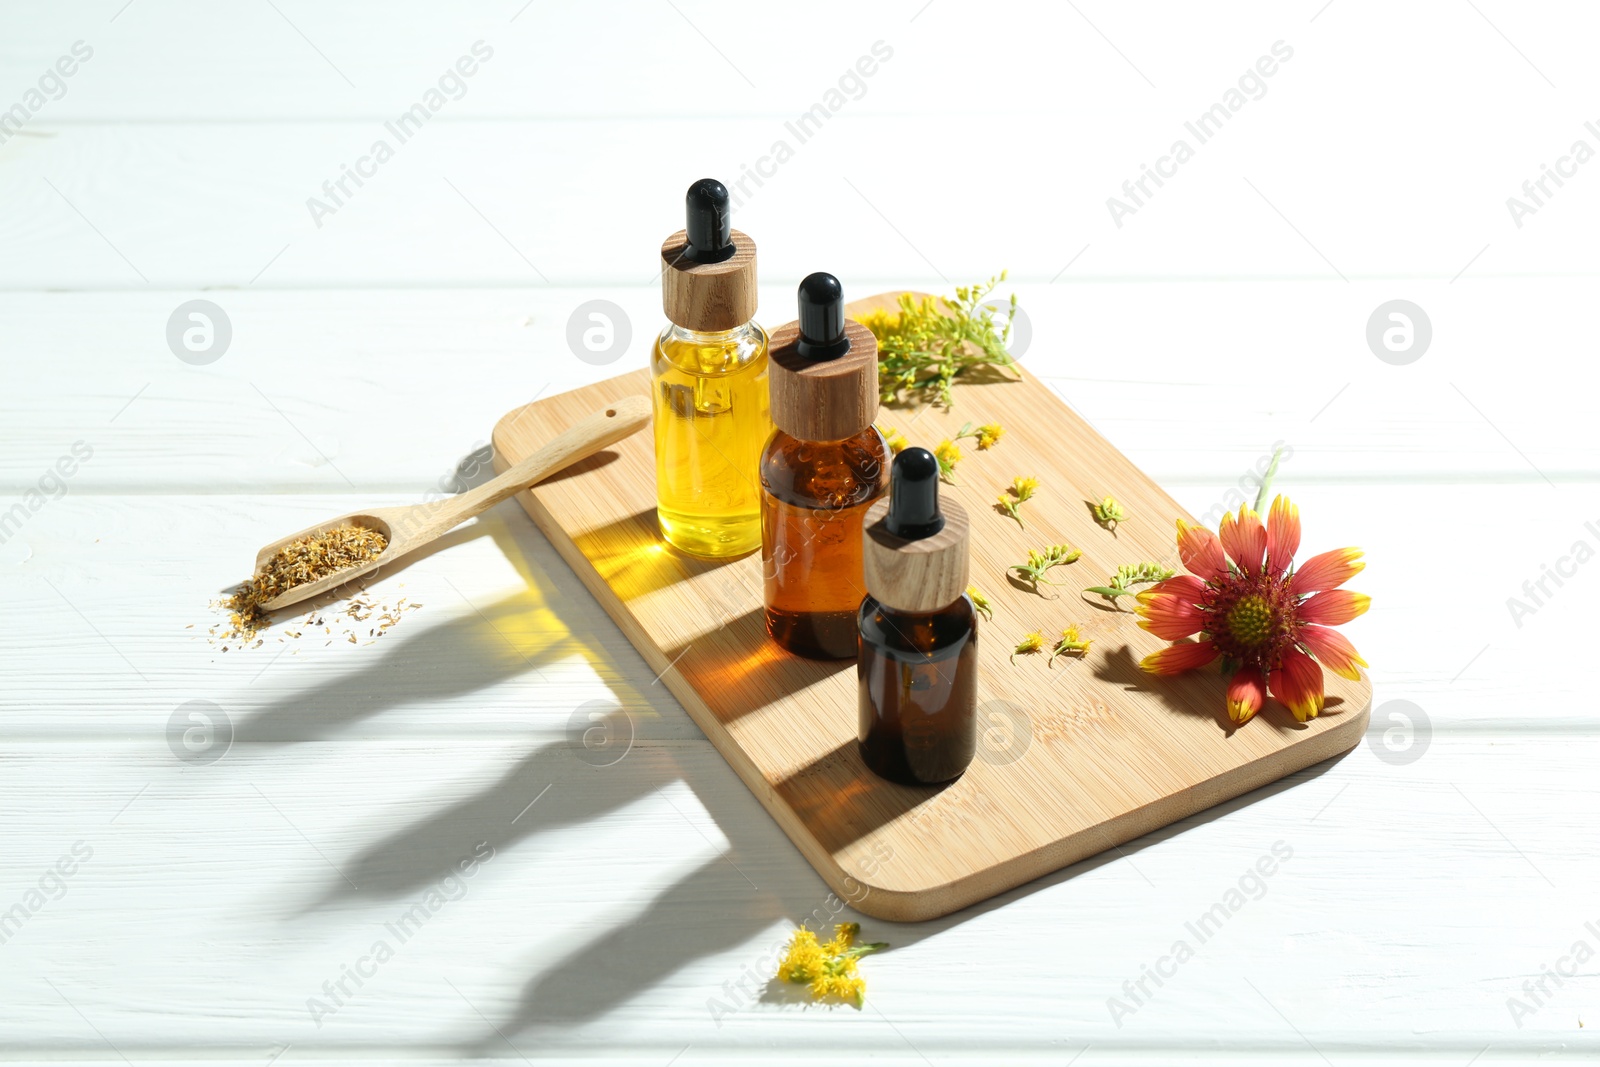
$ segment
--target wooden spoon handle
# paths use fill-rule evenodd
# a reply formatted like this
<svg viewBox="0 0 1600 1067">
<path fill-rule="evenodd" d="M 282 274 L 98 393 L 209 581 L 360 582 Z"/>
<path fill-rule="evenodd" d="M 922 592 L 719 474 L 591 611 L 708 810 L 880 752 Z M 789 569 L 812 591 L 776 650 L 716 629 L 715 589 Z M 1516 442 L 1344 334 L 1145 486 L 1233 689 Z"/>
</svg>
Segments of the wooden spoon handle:
<svg viewBox="0 0 1600 1067">
<path fill-rule="evenodd" d="M 441 502 L 417 506 L 416 521 L 404 523 L 395 532 L 402 552 L 417 548 L 554 473 L 584 459 L 638 431 L 651 421 L 651 404 L 645 396 L 629 396 L 589 416 L 565 430 L 515 466 L 485 484 Z"/>
</svg>

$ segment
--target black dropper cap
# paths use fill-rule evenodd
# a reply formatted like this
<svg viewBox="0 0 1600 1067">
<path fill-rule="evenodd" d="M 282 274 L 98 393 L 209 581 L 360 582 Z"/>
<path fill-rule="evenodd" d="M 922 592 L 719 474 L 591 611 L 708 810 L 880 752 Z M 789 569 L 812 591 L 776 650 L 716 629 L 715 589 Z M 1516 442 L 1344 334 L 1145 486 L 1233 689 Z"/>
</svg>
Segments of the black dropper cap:
<svg viewBox="0 0 1600 1067">
<path fill-rule="evenodd" d="M 842 285 L 835 276 L 824 272 L 816 272 L 806 277 L 798 286 L 798 321 L 800 337 L 796 347 L 801 356 L 819 361 L 836 359 L 849 351 L 850 343 L 846 334 Z"/>
<path fill-rule="evenodd" d="M 731 237 L 731 213 L 728 191 L 720 181 L 705 177 L 690 186 L 686 195 L 686 234 L 688 246 L 683 254 L 685 258 L 702 263 L 714 263 L 723 262 L 735 254 L 736 249 Z"/>
<path fill-rule="evenodd" d="M 895 458 L 891 466 L 890 498 L 885 524 L 889 533 L 906 540 L 918 540 L 937 534 L 943 529 L 945 521 L 939 506 L 939 464 L 934 455 L 925 448 L 913 446 L 902 450 Z"/>
</svg>

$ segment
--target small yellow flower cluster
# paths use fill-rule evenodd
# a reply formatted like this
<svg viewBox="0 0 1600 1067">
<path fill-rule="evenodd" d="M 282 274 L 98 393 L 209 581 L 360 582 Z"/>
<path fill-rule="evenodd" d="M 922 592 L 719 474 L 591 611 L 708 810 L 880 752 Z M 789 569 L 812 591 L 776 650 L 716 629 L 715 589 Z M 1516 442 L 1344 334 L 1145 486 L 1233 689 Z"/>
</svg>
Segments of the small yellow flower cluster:
<svg viewBox="0 0 1600 1067">
<path fill-rule="evenodd" d="M 1016 655 L 1023 654 L 1033 654 L 1041 651 L 1044 644 L 1044 639 L 1040 631 L 1035 631 L 1025 636 L 1023 640 L 1015 646 L 1011 658 L 1014 664 Z"/>
<path fill-rule="evenodd" d="M 1134 565 L 1120 564 L 1116 574 L 1112 575 L 1107 586 L 1092 586 L 1085 589 L 1085 593 L 1096 593 L 1115 603 L 1117 597 L 1128 595 L 1137 595 L 1132 587 L 1137 584 L 1147 584 L 1163 582 L 1173 577 L 1176 572 L 1172 569 L 1150 561 L 1144 561 Z"/>
<path fill-rule="evenodd" d="M 1085 655 L 1092 644 L 1091 640 L 1081 638 L 1077 627 L 1069 627 L 1062 631 L 1062 637 L 1050 650 L 1047 666 L 1051 665 L 1057 656 L 1073 654 Z M 1028 634 L 1014 648 L 1011 659 L 1014 664 L 1016 656 L 1037 653 L 1044 650 L 1045 640 L 1041 631 L 1035 631 Z"/>
<path fill-rule="evenodd" d="M 864 981 L 857 972 L 857 962 L 861 956 L 887 948 L 888 944 L 881 942 L 855 944 L 860 928 L 856 922 L 835 925 L 834 937 L 821 945 L 812 931 L 804 927 L 797 929 L 777 972 L 778 980 L 807 986 L 814 1001 L 832 996 L 850 1001 L 859 1008 L 864 1005 Z"/>
<path fill-rule="evenodd" d="M 1062 639 L 1053 647 L 1047 666 L 1053 664 L 1053 660 L 1058 656 L 1076 653 L 1080 655 L 1086 654 L 1092 644 L 1092 640 L 1080 638 L 1079 630 L 1075 627 L 1068 627 L 1062 631 Z"/>
<path fill-rule="evenodd" d="M 966 594 L 971 600 L 977 612 L 983 615 L 985 619 L 992 620 L 993 616 L 991 602 L 978 588 L 975 584 L 971 584 L 965 590 Z"/>
<path fill-rule="evenodd" d="M 900 323 L 900 314 L 882 308 L 878 308 L 870 311 L 857 320 L 874 334 L 876 338 L 881 338 L 897 329 Z"/>
<path fill-rule="evenodd" d="M 1081 558 L 1082 552 L 1066 544 L 1060 544 L 1047 547 L 1043 552 L 1033 549 L 1029 550 L 1027 563 L 1013 565 L 1008 568 L 1008 572 L 1015 574 L 1019 579 L 1030 583 L 1037 593 L 1039 584 L 1062 584 L 1052 582 L 1043 576 L 1053 567 L 1070 564 Z"/>
<path fill-rule="evenodd" d="M 952 437 L 944 438 L 932 451 L 939 465 L 941 479 L 953 485 L 956 465 L 962 460 L 962 452 L 957 442 L 965 438 L 974 438 L 980 451 L 990 449 L 1004 434 L 1004 428 L 996 423 L 983 425 L 974 430 L 971 423 L 966 423 Z M 890 426 L 882 425 L 877 427 L 893 453 L 897 454 L 907 447 L 909 443 L 906 437 Z"/>
<path fill-rule="evenodd" d="M 1114 532 L 1115 528 L 1126 516 L 1124 509 L 1112 496 L 1107 494 L 1099 504 L 1093 506 L 1093 511 L 1096 521 L 1110 531 Z"/>
<path fill-rule="evenodd" d="M 1039 484 L 1037 478 L 1027 477 L 1017 477 L 1011 486 L 997 498 L 997 510 L 1018 521 L 1019 525 L 1025 526 L 1020 517 L 1019 510 L 1021 504 L 1031 498 Z"/>
</svg>

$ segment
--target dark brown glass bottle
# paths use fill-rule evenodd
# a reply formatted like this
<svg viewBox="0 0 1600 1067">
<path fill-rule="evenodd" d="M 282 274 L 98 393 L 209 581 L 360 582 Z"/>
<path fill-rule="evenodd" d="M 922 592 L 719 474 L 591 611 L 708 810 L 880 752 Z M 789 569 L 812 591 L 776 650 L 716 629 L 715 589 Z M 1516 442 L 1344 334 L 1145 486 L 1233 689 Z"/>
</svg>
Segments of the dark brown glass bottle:
<svg viewBox="0 0 1600 1067">
<path fill-rule="evenodd" d="M 858 664 L 860 732 L 860 752 L 868 767 L 881 777 L 906 785 L 938 784 L 960 777 L 972 760 L 976 746 L 977 629 L 975 608 L 965 594 L 948 607 L 932 612 L 897 612 L 868 596 L 860 608 L 858 620 L 861 647 Z"/>
<path fill-rule="evenodd" d="M 819 273 L 808 276 L 798 288 L 799 319 L 772 332 L 770 354 L 771 413 L 776 429 L 763 452 L 759 463 L 766 626 L 771 638 L 790 652 L 813 658 L 848 659 L 857 656 L 857 610 L 866 591 L 863 575 L 862 536 L 864 512 L 886 492 L 890 450 L 872 423 L 878 410 L 877 351 L 874 337 L 864 326 L 845 320 L 842 287 L 834 276 Z"/>
<path fill-rule="evenodd" d="M 968 768 L 976 750 L 977 614 L 967 594 L 969 529 L 966 513 L 953 501 L 939 507 L 937 460 L 924 448 L 907 448 L 893 462 L 889 498 L 870 507 L 864 522 L 864 571 L 868 592 L 858 611 L 859 750 L 865 764 L 879 776 L 905 785 L 933 785 L 956 779 Z"/>
<path fill-rule="evenodd" d="M 811 658 L 851 658 L 857 654 L 857 608 L 864 593 L 861 530 L 865 511 L 888 488 L 889 450 L 876 428 L 870 426 L 861 433 L 838 442 L 803 441 L 778 430 L 762 455 L 760 467 L 766 622 L 770 636 L 788 650 Z"/>
</svg>

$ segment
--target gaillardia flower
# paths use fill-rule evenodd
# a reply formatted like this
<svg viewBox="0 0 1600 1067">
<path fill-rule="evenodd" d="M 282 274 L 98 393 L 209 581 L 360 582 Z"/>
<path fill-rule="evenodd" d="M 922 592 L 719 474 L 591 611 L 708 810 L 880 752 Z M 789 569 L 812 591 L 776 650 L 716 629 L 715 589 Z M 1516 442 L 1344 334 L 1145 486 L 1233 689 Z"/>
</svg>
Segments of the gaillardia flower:
<svg viewBox="0 0 1600 1067">
<path fill-rule="evenodd" d="M 1273 501 L 1265 527 L 1257 513 L 1242 505 L 1237 515 L 1224 514 L 1218 533 L 1178 520 L 1177 546 L 1187 574 L 1180 574 L 1138 594 L 1139 625 L 1164 640 L 1178 642 L 1142 659 L 1140 667 L 1157 675 L 1171 675 L 1201 667 L 1220 657 L 1224 671 L 1231 674 L 1226 696 L 1228 715 L 1235 724 L 1245 723 L 1260 709 L 1269 690 L 1303 723 L 1324 709 L 1323 668 L 1355 681 L 1366 664 L 1346 638 L 1332 628 L 1362 615 L 1370 606 L 1370 597 L 1338 588 L 1364 568 L 1358 548 L 1340 549 L 1314 556 L 1296 569 L 1292 560 L 1302 538 L 1298 509 L 1281 495 Z"/>
</svg>

